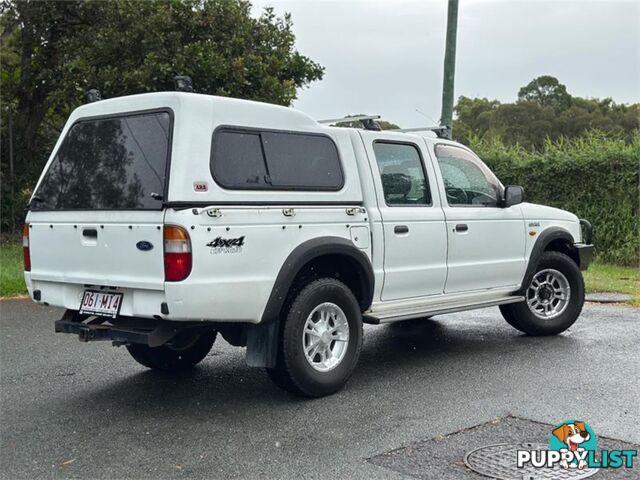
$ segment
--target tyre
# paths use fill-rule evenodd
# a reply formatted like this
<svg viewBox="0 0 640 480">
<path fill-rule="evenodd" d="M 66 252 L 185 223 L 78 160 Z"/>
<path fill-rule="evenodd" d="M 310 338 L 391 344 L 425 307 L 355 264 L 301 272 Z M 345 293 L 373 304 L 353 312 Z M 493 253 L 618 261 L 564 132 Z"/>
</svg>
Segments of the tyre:
<svg viewBox="0 0 640 480">
<path fill-rule="evenodd" d="M 146 345 L 138 344 L 127 345 L 127 350 L 136 361 L 146 367 L 153 369 L 165 371 L 183 371 L 191 368 L 203 360 L 210 351 L 215 341 L 217 333 L 216 331 L 200 332 L 193 332 L 185 331 L 177 335 L 168 343 L 159 347 L 150 347 Z"/>
<path fill-rule="evenodd" d="M 319 397 L 331 394 L 342 388 L 353 372 L 359 358 L 362 346 L 363 328 L 359 305 L 353 294 L 345 284 L 333 278 L 322 278 L 309 283 L 294 298 L 281 326 L 278 348 L 278 354 L 275 367 L 266 369 L 271 379 L 280 387 L 294 394 L 309 397 Z"/>
<path fill-rule="evenodd" d="M 581 312 L 584 302 L 584 282 L 581 272 L 575 262 L 568 256 L 560 252 L 548 251 L 541 256 L 530 284 L 526 286 L 524 302 L 500 306 L 501 313 L 507 322 L 515 328 L 527 334 L 537 336 L 554 335 L 564 331 L 574 324 Z"/>
</svg>

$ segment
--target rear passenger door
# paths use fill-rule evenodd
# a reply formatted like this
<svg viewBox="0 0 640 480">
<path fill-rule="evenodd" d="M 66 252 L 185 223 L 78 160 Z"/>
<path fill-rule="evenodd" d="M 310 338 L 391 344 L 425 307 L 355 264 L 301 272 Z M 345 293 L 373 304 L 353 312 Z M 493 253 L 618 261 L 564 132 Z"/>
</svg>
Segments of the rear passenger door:
<svg viewBox="0 0 640 480">
<path fill-rule="evenodd" d="M 384 235 L 384 280 L 381 299 L 385 301 L 439 294 L 443 293 L 446 276 L 446 231 L 443 212 L 440 207 L 434 174 L 430 162 L 424 162 L 425 153 L 420 146 L 422 142 L 417 138 L 415 142 L 406 140 L 408 135 L 361 132 L 372 170 Z"/>
</svg>

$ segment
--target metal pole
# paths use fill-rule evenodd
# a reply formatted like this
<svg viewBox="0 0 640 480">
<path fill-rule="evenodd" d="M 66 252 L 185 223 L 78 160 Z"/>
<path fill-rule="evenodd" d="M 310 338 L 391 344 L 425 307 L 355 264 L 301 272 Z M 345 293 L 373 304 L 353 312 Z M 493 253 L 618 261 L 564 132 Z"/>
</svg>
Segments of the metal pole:
<svg viewBox="0 0 640 480">
<path fill-rule="evenodd" d="M 444 64 L 443 90 L 442 93 L 442 108 L 440 124 L 447 127 L 450 138 L 452 131 L 452 123 L 454 99 L 455 58 L 456 52 L 457 19 L 458 13 L 458 0 L 449 0 L 448 5 L 446 44 Z"/>
</svg>

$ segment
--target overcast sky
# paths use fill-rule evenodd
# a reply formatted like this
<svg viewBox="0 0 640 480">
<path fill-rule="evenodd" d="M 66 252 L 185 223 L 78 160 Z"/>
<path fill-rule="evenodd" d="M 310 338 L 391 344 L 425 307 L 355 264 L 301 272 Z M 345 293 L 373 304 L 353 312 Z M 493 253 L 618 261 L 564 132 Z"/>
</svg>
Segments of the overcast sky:
<svg viewBox="0 0 640 480">
<path fill-rule="evenodd" d="M 378 114 L 405 127 L 430 125 L 439 119 L 440 111 L 447 0 L 253 0 L 254 10 L 273 5 L 277 13 L 290 12 L 293 18 L 297 50 L 326 67 L 324 79 L 299 92 L 299 98 L 293 106 L 319 119 L 358 113 Z M 545 74 L 556 75 L 572 95 L 603 98 L 610 97 L 620 103 L 640 102 L 640 0 L 460 0 L 459 7 L 455 97 L 462 95 L 512 101 L 516 99 L 518 89 L 537 76 Z M 416 108 L 432 118 L 426 119 Z"/>
</svg>

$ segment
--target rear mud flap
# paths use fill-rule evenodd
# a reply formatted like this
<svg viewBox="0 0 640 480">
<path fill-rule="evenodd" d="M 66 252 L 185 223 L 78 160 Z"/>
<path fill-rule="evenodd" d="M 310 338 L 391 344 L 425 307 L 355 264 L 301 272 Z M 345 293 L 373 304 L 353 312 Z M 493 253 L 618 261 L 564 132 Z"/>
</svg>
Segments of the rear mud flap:
<svg viewBox="0 0 640 480">
<path fill-rule="evenodd" d="M 277 354 L 278 342 L 278 321 L 269 321 L 271 322 L 262 323 L 248 326 L 246 360 L 247 365 L 253 367 L 262 367 L 271 368 L 275 367 Z"/>
</svg>

